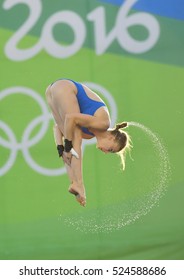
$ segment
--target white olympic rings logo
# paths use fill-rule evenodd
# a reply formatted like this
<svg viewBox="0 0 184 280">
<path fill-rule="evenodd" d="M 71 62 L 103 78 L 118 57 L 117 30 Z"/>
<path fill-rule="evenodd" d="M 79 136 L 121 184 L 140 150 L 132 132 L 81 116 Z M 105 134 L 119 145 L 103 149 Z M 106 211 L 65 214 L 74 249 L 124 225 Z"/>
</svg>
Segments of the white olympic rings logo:
<svg viewBox="0 0 184 280">
<path fill-rule="evenodd" d="M 2 176 L 8 172 L 12 167 L 15 163 L 18 151 L 22 151 L 23 156 L 27 164 L 34 170 L 39 173 L 43 175 L 50 176 L 57 176 L 66 173 L 65 167 L 53 169 L 46 168 L 39 165 L 32 157 L 30 153 L 29 148 L 35 145 L 43 138 L 47 131 L 49 127 L 49 123 L 52 118 L 45 101 L 40 94 L 29 88 L 23 87 L 11 87 L 4 90 L 0 92 L 0 101 L 6 97 L 15 94 L 22 94 L 33 98 L 35 102 L 39 105 L 41 110 L 41 114 L 33 119 L 28 125 L 24 131 L 20 142 L 18 142 L 14 133 L 12 129 L 4 122 L 0 119 L 0 129 L 4 131 L 8 139 L 8 141 L 0 136 L 0 146 L 1 146 L 10 151 L 9 157 L 4 166 L 0 167 L 0 176 Z M 95 84 L 90 82 L 85 82 L 83 83 L 95 90 L 100 92 L 105 98 L 109 102 L 108 106 L 110 110 L 112 121 L 111 125 L 115 125 L 114 124 L 117 118 L 117 111 L 116 104 L 112 96 L 105 88 L 100 85 Z M 83 149 L 84 151 L 85 145 L 94 144 L 96 139 L 92 139 L 83 141 Z M 41 123 L 41 127 L 37 134 L 31 138 L 30 137 L 33 130 Z"/>
</svg>

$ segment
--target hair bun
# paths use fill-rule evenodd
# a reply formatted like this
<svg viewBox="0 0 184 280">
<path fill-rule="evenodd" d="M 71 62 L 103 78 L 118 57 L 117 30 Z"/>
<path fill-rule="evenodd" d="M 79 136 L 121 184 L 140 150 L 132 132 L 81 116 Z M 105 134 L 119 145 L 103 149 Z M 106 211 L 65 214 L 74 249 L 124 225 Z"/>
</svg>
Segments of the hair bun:
<svg viewBox="0 0 184 280">
<path fill-rule="evenodd" d="M 128 126 L 128 123 L 126 122 L 121 122 L 123 123 L 116 124 L 116 130 L 118 130 L 122 128 L 124 128 Z"/>
</svg>

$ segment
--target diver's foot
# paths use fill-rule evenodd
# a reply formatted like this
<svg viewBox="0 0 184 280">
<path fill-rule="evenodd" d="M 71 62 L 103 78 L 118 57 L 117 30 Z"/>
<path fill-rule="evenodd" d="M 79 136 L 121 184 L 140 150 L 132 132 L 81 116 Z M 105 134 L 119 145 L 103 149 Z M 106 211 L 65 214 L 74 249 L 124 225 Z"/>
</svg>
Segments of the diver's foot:
<svg viewBox="0 0 184 280">
<path fill-rule="evenodd" d="M 76 199 L 80 204 L 81 206 L 85 207 L 86 205 L 86 197 L 82 195 L 78 194 L 77 196 L 76 194 Z"/>
<path fill-rule="evenodd" d="M 72 190 L 74 189 L 70 187 L 68 190 L 71 194 L 75 195 L 75 196 L 79 194 L 79 193 L 74 190 Z"/>
<path fill-rule="evenodd" d="M 77 187 L 77 185 L 72 184 L 69 188 L 69 190 L 68 190 L 71 194 L 75 195 L 76 199 L 80 204 L 82 206 L 86 206 L 86 200 L 85 191 L 84 187 Z"/>
</svg>

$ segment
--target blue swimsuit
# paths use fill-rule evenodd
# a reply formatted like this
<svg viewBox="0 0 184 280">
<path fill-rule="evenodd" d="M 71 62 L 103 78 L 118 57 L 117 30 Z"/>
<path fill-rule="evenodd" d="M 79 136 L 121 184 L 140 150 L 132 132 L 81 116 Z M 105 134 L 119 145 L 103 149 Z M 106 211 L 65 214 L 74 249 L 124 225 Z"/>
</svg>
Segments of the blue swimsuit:
<svg viewBox="0 0 184 280">
<path fill-rule="evenodd" d="M 93 116 L 95 114 L 96 110 L 103 106 L 106 106 L 105 103 L 98 101 L 90 99 L 86 93 L 82 85 L 82 84 L 79 83 L 69 79 L 66 79 L 73 82 L 77 88 L 77 94 L 76 96 L 79 104 L 80 112 L 80 113 L 89 115 Z M 94 136 L 94 134 L 89 131 L 86 127 L 81 127 L 82 131 L 87 134 L 90 135 Z"/>
<path fill-rule="evenodd" d="M 78 91 L 76 96 L 79 104 L 81 114 L 87 114 L 92 116 L 95 114 L 96 110 L 103 106 L 106 106 L 105 103 L 98 101 L 90 99 L 86 93 L 82 85 L 79 83 L 71 80 L 76 86 Z M 94 134 L 89 131 L 86 127 L 81 127 L 82 131 L 87 134 L 95 136 L 94 135 Z"/>
</svg>

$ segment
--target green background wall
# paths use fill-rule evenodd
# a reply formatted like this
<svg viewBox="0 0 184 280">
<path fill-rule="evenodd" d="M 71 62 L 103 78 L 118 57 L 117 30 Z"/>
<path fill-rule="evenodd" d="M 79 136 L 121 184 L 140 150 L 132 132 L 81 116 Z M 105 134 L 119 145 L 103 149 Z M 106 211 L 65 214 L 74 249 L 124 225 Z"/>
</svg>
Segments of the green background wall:
<svg viewBox="0 0 184 280">
<path fill-rule="evenodd" d="M 163 1 L 154 9 L 153 1 L 149 1 L 150 5 L 144 1 L 110 1 L 64 0 L 47 1 L 35 0 L 28 4 L 17 1 L 1 0 L 0 5 L 0 180 L 0 259 L 183 259 L 184 251 L 183 156 L 183 122 L 184 112 L 183 108 L 184 66 L 183 3 L 179 0 L 170 0 L 164 9 Z M 127 155 L 126 168 L 125 172 L 121 172 L 119 158 L 114 155 L 105 155 L 96 150 L 94 142 L 84 142 L 84 177 L 87 195 L 87 206 L 83 209 L 67 191 L 69 182 L 62 163 L 57 157 L 52 132 L 53 120 L 48 121 L 48 114 L 45 101 L 45 90 L 49 83 L 61 77 L 69 78 L 82 82 L 94 84 L 94 90 L 102 86 L 103 92 L 98 92 L 105 99 L 116 122 L 126 120 L 142 124 L 154 133 L 153 138 L 138 127 L 130 126 L 127 130 L 131 135 L 134 147 L 131 156 Z M 156 37 L 147 49 L 138 52 L 136 42 L 141 42 L 143 47 L 150 36 Z M 125 33 L 136 41 L 130 45 L 125 37 Z M 144 12 L 139 19 L 143 25 L 138 25 L 136 16 Z M 115 108 L 107 96 L 106 91 L 115 103 Z M 150 22 L 154 23 L 149 31 L 146 27 Z M 97 42 L 102 49 L 102 53 L 98 53 Z M 129 18 L 136 21 L 131 27 Z M 102 15 L 95 20 L 98 11 Z M 94 37 L 97 32 L 101 32 L 99 37 Z M 76 32 L 70 25 L 77 27 Z M 39 103 L 44 108 L 42 113 Z M 75 41 L 80 44 L 74 46 Z M 181 8 L 177 9 L 178 3 Z"/>
</svg>

